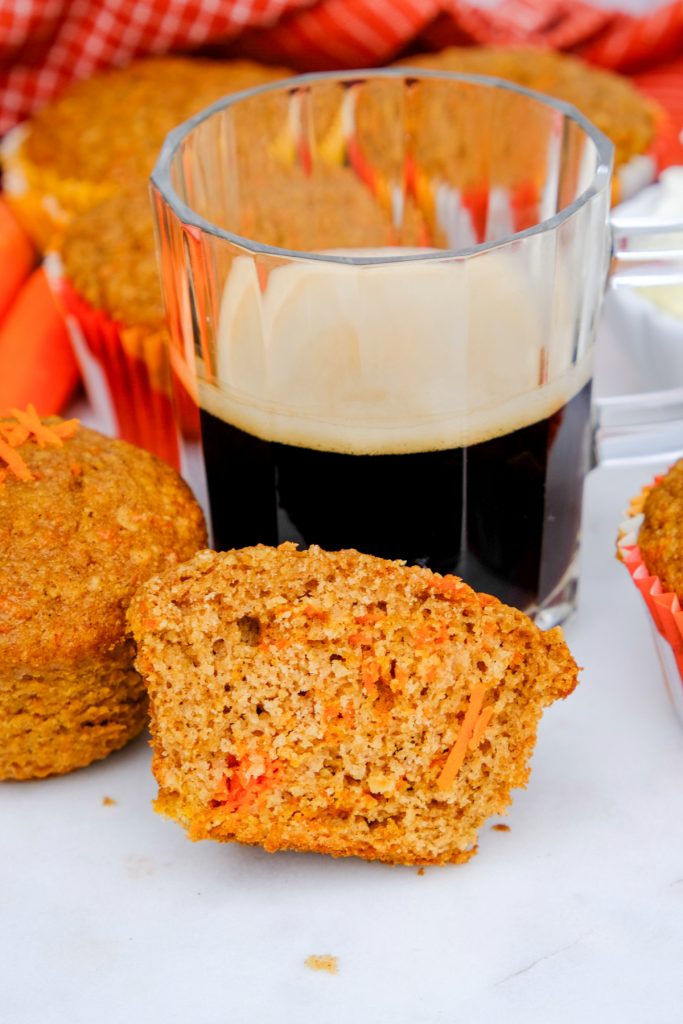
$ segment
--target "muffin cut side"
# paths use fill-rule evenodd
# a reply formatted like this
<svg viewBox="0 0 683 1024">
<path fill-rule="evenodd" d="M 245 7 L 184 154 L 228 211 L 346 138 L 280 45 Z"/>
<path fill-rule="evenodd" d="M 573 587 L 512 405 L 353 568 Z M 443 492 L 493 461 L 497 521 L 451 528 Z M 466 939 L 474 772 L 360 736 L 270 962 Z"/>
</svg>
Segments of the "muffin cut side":
<svg viewBox="0 0 683 1024">
<path fill-rule="evenodd" d="M 261 547 L 220 554 L 206 552 L 141 588 L 128 614 L 138 645 L 137 667 L 146 680 L 151 701 L 155 775 L 160 785 L 157 809 L 184 824 L 191 837 L 262 844 L 268 850 L 287 848 L 411 864 L 464 862 L 475 852 L 477 828 L 491 815 L 506 810 L 512 787 L 525 785 L 541 707 L 573 690 L 577 669 L 557 629 L 544 635 L 526 616 L 485 595 L 477 595 L 458 579 L 351 552 L 299 551 L 289 543 L 275 550 Z"/>
</svg>

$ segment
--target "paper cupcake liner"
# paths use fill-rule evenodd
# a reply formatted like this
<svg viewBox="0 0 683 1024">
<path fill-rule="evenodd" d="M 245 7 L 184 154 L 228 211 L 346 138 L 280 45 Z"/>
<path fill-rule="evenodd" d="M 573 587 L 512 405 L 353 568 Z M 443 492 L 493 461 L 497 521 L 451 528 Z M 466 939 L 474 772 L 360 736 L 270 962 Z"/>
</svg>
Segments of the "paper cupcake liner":
<svg viewBox="0 0 683 1024">
<path fill-rule="evenodd" d="M 50 283 L 64 312 L 72 343 L 89 399 L 104 429 L 111 434 L 148 450 L 174 467 L 179 468 L 179 450 L 167 357 L 162 334 L 143 327 L 127 327 L 115 321 L 102 311 L 94 308 L 62 274 L 59 258 L 52 254 L 46 261 Z"/>
<path fill-rule="evenodd" d="M 649 612 L 655 635 L 655 640 L 670 698 L 683 724 L 683 613 L 677 595 L 664 589 L 659 577 L 649 572 L 638 545 L 638 534 L 644 518 L 642 511 L 647 494 L 661 477 L 657 477 L 632 503 L 629 516 L 620 526 L 617 544 L 618 554 L 643 598 Z"/>
</svg>

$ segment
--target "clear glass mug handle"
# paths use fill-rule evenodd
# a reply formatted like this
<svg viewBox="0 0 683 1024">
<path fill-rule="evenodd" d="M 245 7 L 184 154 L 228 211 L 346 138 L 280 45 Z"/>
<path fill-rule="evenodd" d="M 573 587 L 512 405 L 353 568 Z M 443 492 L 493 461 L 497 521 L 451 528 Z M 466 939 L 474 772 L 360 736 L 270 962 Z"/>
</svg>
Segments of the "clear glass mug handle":
<svg viewBox="0 0 683 1024">
<path fill-rule="evenodd" d="M 611 222 L 612 240 L 612 257 L 609 283 L 614 287 L 626 286 L 635 287 L 660 286 L 670 284 L 683 284 L 683 220 L 675 220 L 653 223 L 652 220 L 613 218 Z"/>
<path fill-rule="evenodd" d="M 656 364 L 656 376 L 662 387 L 626 394 L 596 395 L 594 445 L 596 463 L 617 463 L 656 459 L 674 459 L 683 452 L 683 319 L 680 323 L 680 345 L 677 335 L 679 326 L 671 315 L 666 339 L 659 339 L 648 331 L 650 312 L 636 298 L 626 303 L 626 296 L 616 332 L 622 335 L 616 339 L 625 358 L 650 369 Z M 677 285 L 683 289 L 683 221 L 660 221 L 614 217 L 611 222 L 612 246 L 609 283 L 614 288 L 640 288 Z M 654 305 L 651 316 L 656 316 Z"/>
</svg>

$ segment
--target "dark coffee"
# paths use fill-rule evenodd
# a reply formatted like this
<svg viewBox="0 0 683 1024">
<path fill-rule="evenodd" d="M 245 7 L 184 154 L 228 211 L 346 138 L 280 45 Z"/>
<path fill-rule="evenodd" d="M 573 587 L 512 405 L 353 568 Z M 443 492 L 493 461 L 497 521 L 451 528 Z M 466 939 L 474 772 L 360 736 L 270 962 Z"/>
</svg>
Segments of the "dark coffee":
<svg viewBox="0 0 683 1024">
<path fill-rule="evenodd" d="M 314 543 L 331 550 L 350 548 L 462 576 L 470 585 L 529 611 L 541 607 L 562 581 L 575 558 L 580 519 L 582 482 L 588 463 L 590 385 L 586 386 L 550 417 L 465 448 L 397 454 L 345 454 L 262 440 L 202 410 L 200 415 L 214 542 L 218 549 L 294 541 L 302 545 Z"/>
</svg>

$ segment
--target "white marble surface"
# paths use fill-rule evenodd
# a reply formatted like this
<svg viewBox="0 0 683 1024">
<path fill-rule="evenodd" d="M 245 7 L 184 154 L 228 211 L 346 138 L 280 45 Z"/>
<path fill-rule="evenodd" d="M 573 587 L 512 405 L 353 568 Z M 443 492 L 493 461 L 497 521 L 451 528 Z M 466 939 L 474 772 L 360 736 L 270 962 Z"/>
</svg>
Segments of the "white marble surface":
<svg viewBox="0 0 683 1024">
<path fill-rule="evenodd" d="M 482 829 L 479 854 L 466 866 L 417 870 L 205 843 L 191 845 L 177 826 L 156 816 L 149 807 L 155 791 L 145 740 L 91 768 L 58 779 L 0 786 L 0 1018 L 8 1024 L 187 1024 L 333 1024 L 346 1020 L 371 1024 L 491 1023 L 574 1024 L 579 1021 L 674 1024 L 683 1018 L 683 730 L 669 705 L 640 597 L 613 556 L 614 531 L 625 503 L 656 466 L 596 470 L 588 480 L 580 610 L 567 625 L 567 638 L 584 670 L 580 687 L 568 701 L 551 709 L 543 719 L 529 789 L 516 795 L 509 817 L 510 833 Z M 303 964 L 310 954 L 337 955 L 339 974 L 314 973 Z M 105 794 L 117 804 L 103 807 Z"/>
</svg>

